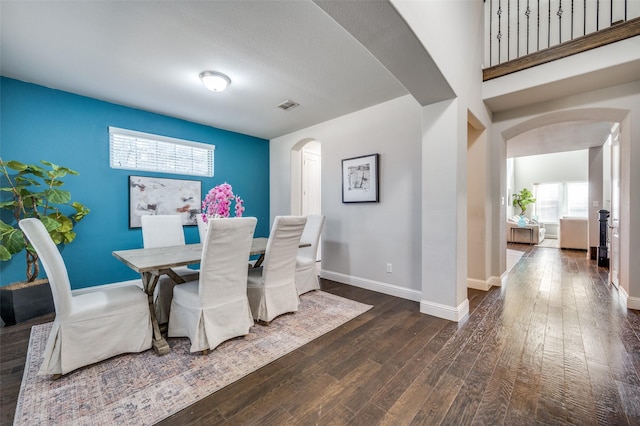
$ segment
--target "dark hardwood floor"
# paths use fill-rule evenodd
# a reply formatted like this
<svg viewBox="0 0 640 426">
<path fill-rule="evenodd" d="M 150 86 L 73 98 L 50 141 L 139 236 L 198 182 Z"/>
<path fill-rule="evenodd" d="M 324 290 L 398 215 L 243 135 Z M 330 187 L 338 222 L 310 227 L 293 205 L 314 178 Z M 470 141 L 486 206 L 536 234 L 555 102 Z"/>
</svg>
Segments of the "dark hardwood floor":
<svg viewBox="0 0 640 426">
<path fill-rule="evenodd" d="M 161 422 L 165 425 L 204 424 L 246 425 L 309 425 L 442 424 L 451 425 L 484 424 L 499 425 L 598 424 L 615 425 L 640 424 L 640 313 L 625 309 L 618 301 L 617 290 L 606 283 L 607 271 L 586 258 L 584 252 L 509 244 L 509 248 L 526 252 L 511 271 L 505 286 L 485 292 L 469 290 L 470 316 L 459 324 L 421 314 L 417 303 L 327 281 L 321 282 L 325 291 L 374 305 L 373 309 L 346 324 Z M 0 361 L 2 424 L 11 424 L 20 384 L 31 323 L 0 329 L 1 348 Z M 51 320 L 50 315 L 34 323 Z"/>
</svg>

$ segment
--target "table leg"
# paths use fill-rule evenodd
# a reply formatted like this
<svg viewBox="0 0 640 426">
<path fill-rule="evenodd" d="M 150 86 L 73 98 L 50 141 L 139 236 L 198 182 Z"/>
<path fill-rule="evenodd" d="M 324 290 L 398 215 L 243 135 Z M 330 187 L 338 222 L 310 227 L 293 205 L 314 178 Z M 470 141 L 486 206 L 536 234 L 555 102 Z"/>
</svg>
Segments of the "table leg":
<svg viewBox="0 0 640 426">
<path fill-rule="evenodd" d="M 150 272 L 143 272 L 141 275 L 144 289 L 148 296 L 148 300 L 151 320 L 153 331 L 153 337 L 152 346 L 154 350 L 159 356 L 168 354 L 170 351 L 169 345 L 162 335 L 159 326 L 155 312 L 154 295 L 154 291 L 158 281 L 159 276 Z"/>
<path fill-rule="evenodd" d="M 255 263 L 253 267 L 256 268 L 261 266 L 264 260 L 265 255 L 264 254 L 260 254 L 259 257 Z"/>
</svg>

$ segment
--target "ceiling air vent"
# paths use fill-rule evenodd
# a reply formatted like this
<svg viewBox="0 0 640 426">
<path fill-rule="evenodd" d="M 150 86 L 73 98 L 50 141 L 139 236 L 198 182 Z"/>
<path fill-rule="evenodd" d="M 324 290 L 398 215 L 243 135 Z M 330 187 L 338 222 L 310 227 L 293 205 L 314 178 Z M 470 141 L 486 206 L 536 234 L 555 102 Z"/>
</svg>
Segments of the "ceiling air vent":
<svg viewBox="0 0 640 426">
<path fill-rule="evenodd" d="M 291 100 L 287 100 L 277 105 L 277 108 L 279 108 L 286 111 L 294 108 L 298 106 L 299 106 L 299 104 Z"/>
</svg>

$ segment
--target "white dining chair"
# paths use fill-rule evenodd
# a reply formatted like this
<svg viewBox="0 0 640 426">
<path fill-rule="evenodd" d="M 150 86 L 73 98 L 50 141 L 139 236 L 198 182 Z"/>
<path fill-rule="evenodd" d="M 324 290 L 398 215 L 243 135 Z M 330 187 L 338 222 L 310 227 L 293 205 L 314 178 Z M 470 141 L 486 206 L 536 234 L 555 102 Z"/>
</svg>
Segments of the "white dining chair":
<svg viewBox="0 0 640 426">
<path fill-rule="evenodd" d="M 268 240 L 263 265 L 257 268 L 252 268 L 248 270 L 247 292 L 254 320 L 268 323 L 278 316 L 285 313 L 298 311 L 299 299 L 295 284 L 295 271 L 297 254 L 301 236 L 306 222 L 306 216 L 276 216 Z"/>
<path fill-rule="evenodd" d="M 200 241 L 202 243 L 204 243 L 206 237 L 207 227 L 208 223 L 204 221 L 202 214 L 197 214 L 196 217 Z"/>
<path fill-rule="evenodd" d="M 152 333 L 149 308 L 147 295 L 138 286 L 130 285 L 92 291 L 74 296 L 71 291 L 71 285 L 63 258 L 41 221 L 35 218 L 28 218 L 20 221 L 19 226 L 36 252 L 43 266 L 51 287 L 54 303 L 56 316 L 44 351 L 42 363 L 38 374 L 59 376 L 80 368 L 123 353 L 144 351 L 151 347 Z"/>
<path fill-rule="evenodd" d="M 143 244 L 143 248 L 151 248 L 184 245 L 185 243 L 184 231 L 180 215 L 143 215 L 141 217 Z M 168 276 L 164 275 L 159 278 L 154 291 L 155 309 L 156 318 L 159 324 L 164 324 L 168 322 L 174 287 L 176 284 L 175 280 Z M 171 268 L 184 282 L 194 280 L 198 278 L 198 271 L 185 266 Z"/>
<path fill-rule="evenodd" d="M 321 234 L 324 224 L 325 216 L 321 215 L 308 215 L 306 224 L 303 233 L 301 237 L 300 244 L 307 243 L 311 245 L 307 247 L 300 247 L 297 254 L 295 280 L 298 295 L 314 290 L 320 289 L 318 277 L 316 269 L 317 261 L 317 253 Z"/>
<path fill-rule="evenodd" d="M 188 337 L 191 342 L 190 352 L 206 351 L 213 349 L 226 340 L 248 334 L 250 328 L 254 323 L 247 297 L 246 287 L 247 277 L 247 262 L 250 252 L 257 219 L 253 217 L 218 219 L 211 221 L 204 240 L 199 280 L 192 281 L 175 287 L 169 320 L 168 337 Z"/>
</svg>

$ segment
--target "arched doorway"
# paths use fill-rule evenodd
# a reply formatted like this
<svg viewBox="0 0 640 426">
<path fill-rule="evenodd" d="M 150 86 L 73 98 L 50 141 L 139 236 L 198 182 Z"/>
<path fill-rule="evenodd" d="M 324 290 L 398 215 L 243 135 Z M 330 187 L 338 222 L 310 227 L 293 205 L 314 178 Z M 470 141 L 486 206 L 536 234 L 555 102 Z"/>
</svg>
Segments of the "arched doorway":
<svg viewBox="0 0 640 426">
<path fill-rule="evenodd" d="M 620 134 L 615 138 L 619 145 L 619 153 L 628 151 L 631 142 L 628 110 L 612 108 L 585 108 L 547 113 L 534 118 L 523 121 L 505 130 L 500 133 L 505 144 L 518 136 L 537 129 L 565 123 L 568 125 L 573 122 L 605 122 L 611 126 L 616 128 L 615 132 Z M 589 220 L 591 226 L 597 218 L 596 208 L 605 208 L 613 212 L 615 217 L 612 224 L 628 227 L 630 222 L 629 211 L 618 207 L 628 205 L 630 198 L 629 178 L 630 174 L 629 164 L 622 161 L 614 154 L 611 159 L 610 171 L 604 168 L 608 176 L 603 176 L 606 181 L 611 181 L 603 185 L 611 185 L 609 204 L 604 196 L 599 199 L 603 201 L 597 207 L 591 198 L 588 206 L 593 207 L 589 213 Z M 615 229 L 610 232 L 614 238 L 610 238 L 611 244 L 610 255 L 614 256 L 611 260 L 610 279 L 611 283 L 624 282 L 627 292 L 629 284 L 629 235 L 621 234 Z M 613 128 L 610 134 L 614 134 Z M 607 141 L 603 139 L 602 144 Z M 615 190 L 612 185 L 616 185 Z"/>
<path fill-rule="evenodd" d="M 321 144 L 318 140 L 310 138 L 305 138 L 292 147 L 291 152 L 291 214 L 299 215 L 322 214 L 321 199 Z M 321 246 L 322 242 L 320 240 L 318 251 L 318 260 L 320 260 L 321 254 Z"/>
</svg>

